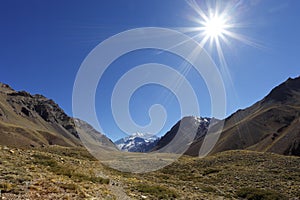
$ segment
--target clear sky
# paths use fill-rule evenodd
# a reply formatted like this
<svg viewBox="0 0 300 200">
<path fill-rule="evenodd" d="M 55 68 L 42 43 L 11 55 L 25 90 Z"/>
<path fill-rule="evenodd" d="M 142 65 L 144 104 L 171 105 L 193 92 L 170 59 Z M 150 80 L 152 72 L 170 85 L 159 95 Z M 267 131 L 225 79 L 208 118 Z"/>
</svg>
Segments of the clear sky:
<svg viewBox="0 0 300 200">
<path fill-rule="evenodd" d="M 25 1 L 3 0 L 0 3 L 0 64 L 1 68 L 0 81 L 8 84 L 17 90 L 25 90 L 31 93 L 38 93 L 54 100 L 70 115 L 72 115 L 72 91 L 76 74 L 82 62 L 91 50 L 104 40 L 113 35 L 129 29 L 143 27 L 162 27 L 176 29 L 201 26 L 191 19 L 201 18 L 186 1 L 180 0 L 136 0 L 116 1 L 112 0 L 90 1 L 49 1 L 29 0 Z M 230 76 L 224 74 L 227 96 L 227 116 L 240 108 L 248 107 L 265 96 L 271 89 L 289 77 L 295 77 L 300 75 L 299 53 L 300 49 L 300 1 L 294 0 L 277 1 L 271 0 L 231 1 L 230 4 L 235 6 L 234 10 L 230 13 L 232 20 L 243 26 L 235 27 L 233 31 L 251 38 L 259 46 L 257 47 L 229 38 L 228 45 L 221 43 Z M 137 65 L 149 62 L 155 62 L 171 65 L 176 69 L 180 68 L 183 61 L 174 55 L 166 53 L 159 54 L 154 50 L 137 51 L 121 57 L 112 64 L 103 77 L 97 90 L 96 101 L 97 114 L 105 134 L 114 140 L 123 136 L 113 120 L 110 107 L 110 99 L 113 87 L 122 74 Z M 144 125 L 149 124 L 148 110 L 150 106 L 156 103 L 164 104 L 169 115 L 161 135 L 181 118 L 177 100 L 168 90 L 156 85 L 142 87 L 133 94 L 130 106 L 131 115 L 137 124 Z M 187 75 L 190 80 L 200 99 L 201 116 L 210 116 L 210 108 L 209 95 L 203 81 L 192 69 Z M 221 68 L 216 51 L 207 49 L 214 59 L 217 65 Z M 203 5 L 204 1 L 199 1 L 199 7 Z"/>
</svg>

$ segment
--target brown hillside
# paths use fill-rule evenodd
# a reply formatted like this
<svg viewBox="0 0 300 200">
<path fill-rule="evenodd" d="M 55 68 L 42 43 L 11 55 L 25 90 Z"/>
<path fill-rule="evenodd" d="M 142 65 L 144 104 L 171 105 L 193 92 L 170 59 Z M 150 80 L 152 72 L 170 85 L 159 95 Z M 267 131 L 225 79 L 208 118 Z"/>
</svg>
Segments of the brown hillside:
<svg viewBox="0 0 300 200">
<path fill-rule="evenodd" d="M 287 155 L 295 155 L 300 156 L 300 77 L 293 79 L 290 78 L 286 81 L 272 90 L 265 98 L 246 109 L 238 111 L 225 119 L 225 126 L 218 142 L 212 151 L 212 153 L 221 152 L 221 151 L 238 149 L 246 149 L 264 152 L 272 152 Z M 194 142 L 186 153 L 189 155 L 198 155 L 199 147 L 201 146 L 203 138 L 200 138 Z"/>
<path fill-rule="evenodd" d="M 6 84 L 0 83 L 0 134 L 1 138 L 0 143 L 2 145 L 21 147 L 35 147 L 49 145 L 57 145 L 71 147 L 80 146 L 82 145 L 80 140 L 78 130 L 85 132 L 93 132 L 93 134 L 99 135 L 98 140 L 102 140 L 110 147 L 115 148 L 114 144 L 106 137 L 102 134 L 93 129 L 90 125 L 80 120 L 81 126 L 75 126 L 74 119 L 70 117 L 52 100 L 40 95 L 32 95 L 24 91 L 16 91 Z"/>
</svg>

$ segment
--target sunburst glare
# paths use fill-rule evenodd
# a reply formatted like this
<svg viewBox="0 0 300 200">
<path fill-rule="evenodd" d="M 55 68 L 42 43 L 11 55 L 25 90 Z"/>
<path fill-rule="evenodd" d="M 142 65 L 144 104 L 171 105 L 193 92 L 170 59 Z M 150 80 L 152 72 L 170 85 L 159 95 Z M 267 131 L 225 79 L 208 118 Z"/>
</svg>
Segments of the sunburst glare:
<svg viewBox="0 0 300 200">
<path fill-rule="evenodd" d="M 211 17 L 206 21 L 203 23 L 204 27 L 204 34 L 212 38 L 218 37 L 222 35 L 224 32 L 226 28 L 226 21 L 221 17 L 217 15 Z"/>
<path fill-rule="evenodd" d="M 235 22 L 238 20 L 236 18 L 238 9 L 240 5 L 240 1 L 229 2 L 214 1 L 214 5 L 208 4 L 213 2 L 206 1 L 207 4 L 198 4 L 195 0 L 186 1 L 193 10 L 197 13 L 190 19 L 199 26 L 184 28 L 181 30 L 186 33 L 191 34 L 194 39 L 199 41 L 199 42 L 202 47 L 206 47 L 209 51 L 213 52 L 212 49 L 215 49 L 220 64 L 219 66 L 221 71 L 228 81 L 232 82 L 223 51 L 222 44 L 226 44 L 228 47 L 231 44 L 230 39 L 236 40 L 242 43 L 252 46 L 252 47 L 263 48 L 262 46 L 255 42 L 251 39 L 241 34 L 237 33 L 238 28 L 245 27 L 243 24 Z"/>
</svg>

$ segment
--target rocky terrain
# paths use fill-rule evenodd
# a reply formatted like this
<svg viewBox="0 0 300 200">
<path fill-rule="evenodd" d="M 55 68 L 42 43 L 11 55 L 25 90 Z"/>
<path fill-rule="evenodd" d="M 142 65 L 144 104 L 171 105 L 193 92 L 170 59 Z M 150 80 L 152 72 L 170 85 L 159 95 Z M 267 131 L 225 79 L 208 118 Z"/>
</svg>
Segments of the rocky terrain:
<svg viewBox="0 0 300 200">
<path fill-rule="evenodd" d="M 0 144 L 19 147 L 37 147 L 51 145 L 56 145 L 72 147 L 78 146 L 82 146 L 78 132 L 88 132 L 93 128 L 85 122 L 74 119 L 70 117 L 52 100 L 40 95 L 33 95 L 23 91 L 16 91 L 6 84 L 0 83 L 0 131 L 1 137 Z M 106 145 L 116 149 L 115 145 L 107 138 L 102 134 L 94 130 L 92 131 L 98 133 L 96 134 L 102 137 L 97 139 L 103 140 Z M 76 125 L 75 122 L 79 122 Z"/>
<path fill-rule="evenodd" d="M 286 156 L 270 153 L 262 153 L 250 151 L 229 151 L 202 158 L 184 156 L 174 163 L 164 168 L 154 172 L 144 174 L 122 173 L 106 167 L 92 157 L 87 151 L 80 147 L 64 147 L 53 145 L 47 147 L 24 149 L 0 146 L 0 199 L 98 199 L 192 199 L 257 199 L 282 200 L 287 199 L 298 200 L 300 195 L 300 157 Z"/>
</svg>

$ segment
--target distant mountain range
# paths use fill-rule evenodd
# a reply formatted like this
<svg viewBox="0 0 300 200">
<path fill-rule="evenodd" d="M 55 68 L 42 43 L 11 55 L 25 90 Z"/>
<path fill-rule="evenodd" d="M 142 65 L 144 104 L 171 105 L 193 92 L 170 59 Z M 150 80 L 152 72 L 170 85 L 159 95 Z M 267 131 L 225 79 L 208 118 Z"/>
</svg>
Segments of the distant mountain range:
<svg viewBox="0 0 300 200">
<path fill-rule="evenodd" d="M 155 146 L 156 146 L 159 139 L 157 136 L 149 134 L 137 133 L 136 133 L 132 135 L 115 141 L 116 146 L 122 151 L 129 152 L 147 152 L 151 150 Z"/>
<path fill-rule="evenodd" d="M 243 149 L 264 152 L 272 152 L 285 155 L 293 155 L 300 156 L 300 77 L 294 79 L 290 78 L 288 80 L 276 87 L 264 98 L 248 108 L 236 112 L 225 119 L 221 120 L 191 116 L 185 117 L 180 120 L 163 136 L 159 138 L 145 134 L 137 133 L 119 140 L 114 143 L 104 135 L 95 130 L 92 126 L 81 120 L 70 117 L 52 100 L 40 95 L 32 95 L 24 91 L 15 91 L 10 86 L 0 83 L 0 134 L 1 138 L 0 143 L 2 145 L 26 147 L 34 147 L 46 145 L 57 145 L 70 147 L 75 146 L 83 146 L 79 138 L 79 132 L 86 133 L 90 136 L 89 140 L 101 145 L 114 151 L 143 152 L 155 151 L 165 148 L 173 139 L 178 134 L 183 134 L 187 136 L 193 131 L 197 132 L 184 154 L 194 156 L 198 156 L 201 145 L 207 133 L 208 128 L 216 126 L 219 123 L 224 123 L 224 128 L 218 141 L 210 153 L 212 154 L 223 151 L 230 150 Z M 177 149 L 170 148 L 167 152 L 176 153 Z"/>
</svg>

